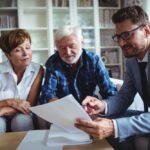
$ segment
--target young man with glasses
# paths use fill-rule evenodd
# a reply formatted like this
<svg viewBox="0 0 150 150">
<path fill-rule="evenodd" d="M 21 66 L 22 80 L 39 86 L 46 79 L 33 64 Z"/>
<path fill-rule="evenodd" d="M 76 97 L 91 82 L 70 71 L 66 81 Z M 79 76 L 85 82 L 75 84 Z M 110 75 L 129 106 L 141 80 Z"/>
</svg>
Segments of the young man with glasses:
<svg viewBox="0 0 150 150">
<path fill-rule="evenodd" d="M 112 18 L 113 22 L 115 25 L 116 34 L 112 37 L 114 41 L 118 42 L 118 43 L 127 59 L 126 64 L 126 72 L 123 85 L 117 95 L 105 101 L 99 101 L 92 97 L 87 97 L 82 103 L 85 109 L 90 115 L 101 114 L 106 117 L 112 118 L 114 119 L 98 118 L 93 121 L 88 121 L 80 119 L 77 119 L 75 126 L 93 136 L 93 137 L 101 139 L 109 137 L 115 137 L 115 140 L 110 142 L 116 150 L 150 150 L 150 135 L 150 108 L 150 65 L 150 27 L 148 19 L 148 16 L 142 8 L 138 6 L 132 6 L 130 7 L 122 8 L 115 13 Z M 143 100 L 145 110 L 141 112 L 137 111 L 128 111 L 125 116 L 122 115 L 130 105 L 133 101 L 134 97 L 138 91 Z M 141 64 L 146 61 L 146 67 L 144 71 L 140 71 L 140 62 Z M 141 139 L 144 139 L 142 144 L 138 144 Z M 143 72 L 146 72 L 144 77 Z"/>
</svg>

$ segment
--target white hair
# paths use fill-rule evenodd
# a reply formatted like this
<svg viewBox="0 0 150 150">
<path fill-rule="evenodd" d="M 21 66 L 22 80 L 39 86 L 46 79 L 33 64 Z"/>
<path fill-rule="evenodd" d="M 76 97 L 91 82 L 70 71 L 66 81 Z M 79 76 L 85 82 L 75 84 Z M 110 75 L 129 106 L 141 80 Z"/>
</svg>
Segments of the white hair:
<svg viewBox="0 0 150 150">
<path fill-rule="evenodd" d="M 60 28 L 56 31 L 54 39 L 55 39 L 55 45 L 56 43 L 56 42 L 66 36 L 68 36 L 72 34 L 76 35 L 78 37 L 76 38 L 80 38 L 78 39 L 82 41 L 83 40 L 82 31 L 80 28 L 81 27 L 73 26 L 65 25 L 67 26 L 64 26 Z"/>
</svg>

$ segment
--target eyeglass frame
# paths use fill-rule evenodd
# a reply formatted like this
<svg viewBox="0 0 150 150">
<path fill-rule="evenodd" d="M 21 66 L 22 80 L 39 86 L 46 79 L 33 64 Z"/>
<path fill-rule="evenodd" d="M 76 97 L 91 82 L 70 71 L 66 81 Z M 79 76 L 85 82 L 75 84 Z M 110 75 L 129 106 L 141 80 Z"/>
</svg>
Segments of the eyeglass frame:
<svg viewBox="0 0 150 150">
<path fill-rule="evenodd" d="M 118 42 L 120 38 L 124 40 L 128 40 L 132 35 L 135 31 L 144 26 L 146 25 L 144 24 L 143 24 L 139 25 L 139 26 L 135 28 L 130 31 L 126 31 L 120 34 L 116 34 L 112 36 L 112 39 L 115 41 L 113 42 Z M 128 34 L 126 38 L 124 35 L 126 34 Z M 115 39 L 116 37 L 116 41 Z"/>
</svg>

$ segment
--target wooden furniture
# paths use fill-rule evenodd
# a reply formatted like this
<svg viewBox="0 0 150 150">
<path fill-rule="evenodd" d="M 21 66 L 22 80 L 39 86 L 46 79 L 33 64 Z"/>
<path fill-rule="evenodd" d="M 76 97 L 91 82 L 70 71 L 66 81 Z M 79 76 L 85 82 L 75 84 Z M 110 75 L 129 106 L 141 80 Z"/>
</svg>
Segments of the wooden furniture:
<svg viewBox="0 0 150 150">
<path fill-rule="evenodd" d="M 11 132 L 9 133 L 1 133 L 0 136 L 0 150 L 16 150 L 17 147 L 22 140 L 25 136 L 27 132 Z M 66 146 L 62 149 L 65 150 L 113 150 L 113 148 L 108 144 L 106 140 L 101 140 L 97 141 L 93 142 L 95 143 L 82 145 L 72 146 Z"/>
<path fill-rule="evenodd" d="M 24 137 L 26 133 L 27 132 L 11 132 L 9 133 L 0 133 L 0 142 L 1 140 L 0 145 L 0 149 L 3 150 L 16 150 L 17 147 L 21 141 Z"/>
</svg>

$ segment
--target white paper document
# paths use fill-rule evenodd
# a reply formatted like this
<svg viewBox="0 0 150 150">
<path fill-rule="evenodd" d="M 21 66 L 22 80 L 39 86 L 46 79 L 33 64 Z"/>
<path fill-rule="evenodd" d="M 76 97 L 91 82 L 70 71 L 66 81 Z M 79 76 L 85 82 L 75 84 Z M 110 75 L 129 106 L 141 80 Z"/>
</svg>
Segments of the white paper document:
<svg viewBox="0 0 150 150">
<path fill-rule="evenodd" d="M 48 134 L 49 134 L 49 130 L 31 130 L 33 131 L 28 131 L 26 135 L 19 145 L 18 144 L 17 150 L 63 150 L 63 146 L 57 146 L 59 145 L 55 146 L 57 145 L 49 147 L 48 147 L 45 142 L 46 142 Z"/>
<path fill-rule="evenodd" d="M 52 124 L 48 135 L 47 137 L 46 144 L 49 146 L 57 146 L 70 145 L 74 145 L 87 144 L 92 142 L 92 139 L 90 139 L 89 135 L 84 132 L 79 130 L 75 130 L 74 132 L 67 130 L 56 125 Z"/>
<path fill-rule="evenodd" d="M 30 108 L 31 111 L 40 117 L 51 123 L 58 125 L 62 127 L 69 128 L 75 128 L 74 125 L 76 119 L 79 118 L 85 119 L 87 120 L 91 120 L 91 118 L 89 116 L 82 107 L 75 99 L 72 95 L 68 95 L 68 96 L 62 98 L 58 100 L 45 104 L 37 106 L 31 107 Z"/>
<path fill-rule="evenodd" d="M 92 120 L 82 107 L 75 99 L 72 95 L 69 95 L 65 97 L 55 101 L 45 104 L 33 107 L 30 107 L 30 110 L 37 115 L 42 118 L 54 124 L 55 125 L 52 125 L 48 135 L 47 137 L 46 144 L 50 146 L 59 145 L 71 145 L 80 144 L 91 143 L 92 141 L 87 133 L 84 132 L 74 127 L 75 120 L 78 118 L 82 118 L 88 120 Z"/>
</svg>

